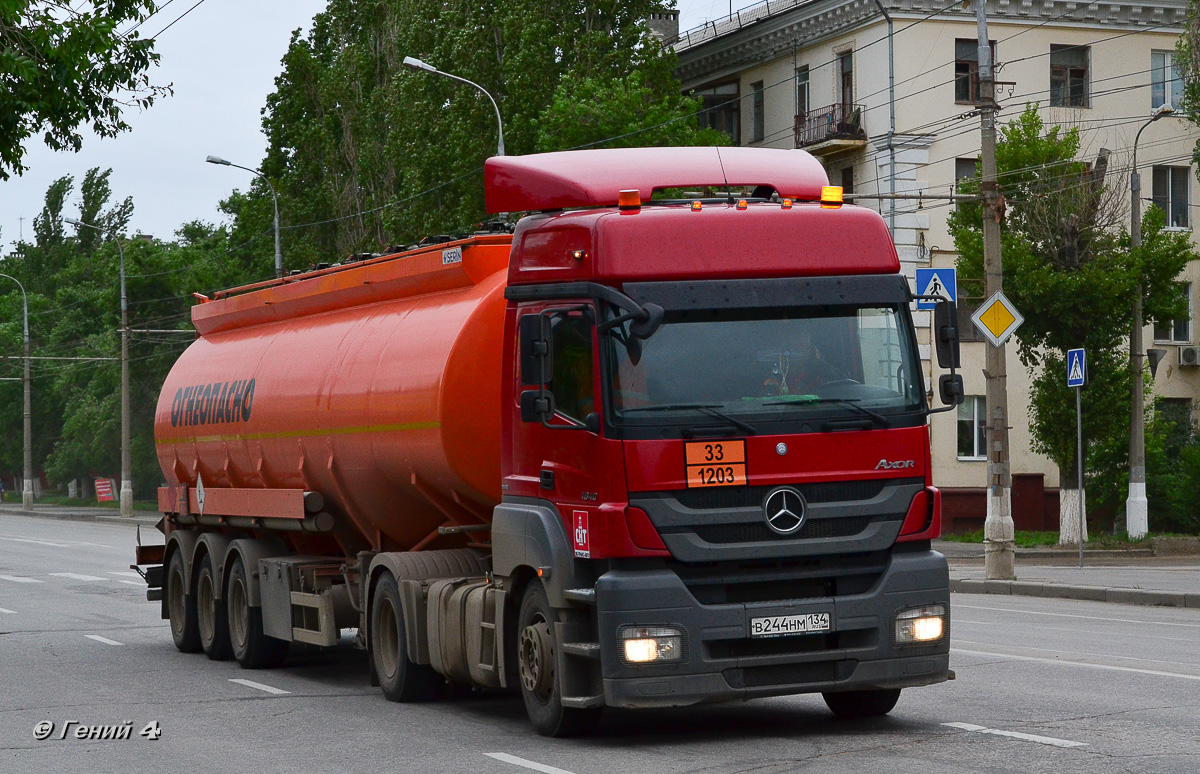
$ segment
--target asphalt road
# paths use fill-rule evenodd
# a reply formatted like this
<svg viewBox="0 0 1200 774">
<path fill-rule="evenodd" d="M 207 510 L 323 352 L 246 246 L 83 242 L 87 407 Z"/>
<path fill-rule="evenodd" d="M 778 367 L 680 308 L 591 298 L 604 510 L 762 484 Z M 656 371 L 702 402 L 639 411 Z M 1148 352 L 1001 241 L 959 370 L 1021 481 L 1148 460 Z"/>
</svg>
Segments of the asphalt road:
<svg viewBox="0 0 1200 774">
<path fill-rule="evenodd" d="M 346 642 L 333 654 L 297 654 L 282 669 L 256 672 L 175 651 L 157 605 L 144 600 L 144 585 L 128 571 L 135 531 L 128 525 L 0 517 L 0 772 L 313 771 L 477 772 L 483 774 L 641 772 L 893 772 L 897 773 L 1040 772 L 1200 772 L 1200 610 L 1151 608 L 1051 599 L 955 595 L 952 604 L 954 682 L 905 692 L 891 716 L 864 722 L 836 722 L 817 695 L 665 711 L 608 712 L 594 735 L 580 740 L 543 740 L 528 727 L 519 698 L 460 691 L 429 705 L 391 705 L 369 686 L 364 658 Z M 78 740 L 71 723 L 131 727 L 129 740 Z M 34 739 L 35 724 L 54 723 L 49 740 Z M 155 740 L 138 736 L 153 721 L 162 735 Z"/>
</svg>

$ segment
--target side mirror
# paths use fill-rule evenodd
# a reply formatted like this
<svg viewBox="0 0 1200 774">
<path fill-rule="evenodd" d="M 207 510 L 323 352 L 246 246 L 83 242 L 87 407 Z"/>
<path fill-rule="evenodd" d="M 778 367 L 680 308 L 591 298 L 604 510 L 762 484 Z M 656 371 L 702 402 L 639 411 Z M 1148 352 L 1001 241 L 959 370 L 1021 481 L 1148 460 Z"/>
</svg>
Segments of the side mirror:
<svg viewBox="0 0 1200 774">
<path fill-rule="evenodd" d="M 542 374 L 548 380 L 553 371 L 553 336 L 549 316 L 530 312 L 519 319 L 520 373 L 522 384 L 540 384 L 544 383 Z"/>
<path fill-rule="evenodd" d="M 635 337 L 642 340 L 647 339 L 659 328 L 663 321 L 665 313 L 662 307 L 653 303 L 646 303 L 643 308 L 646 313 L 646 318 L 642 320 L 632 322 L 630 326 L 630 333 Z"/>
<path fill-rule="evenodd" d="M 956 305 L 949 301 L 942 301 L 936 304 L 934 311 L 934 336 L 938 362 L 940 367 L 944 368 L 955 369 L 960 367 L 960 359 L 959 338 Z"/>
<path fill-rule="evenodd" d="M 956 406 L 963 403 L 965 398 L 965 389 L 963 379 L 960 374 L 947 374 L 939 377 L 939 390 L 941 402 L 945 405 L 950 406 Z"/>
<path fill-rule="evenodd" d="M 520 408 L 522 422 L 539 423 L 550 420 L 554 415 L 555 411 L 554 398 L 552 393 L 539 390 L 526 390 L 520 393 Z"/>
</svg>

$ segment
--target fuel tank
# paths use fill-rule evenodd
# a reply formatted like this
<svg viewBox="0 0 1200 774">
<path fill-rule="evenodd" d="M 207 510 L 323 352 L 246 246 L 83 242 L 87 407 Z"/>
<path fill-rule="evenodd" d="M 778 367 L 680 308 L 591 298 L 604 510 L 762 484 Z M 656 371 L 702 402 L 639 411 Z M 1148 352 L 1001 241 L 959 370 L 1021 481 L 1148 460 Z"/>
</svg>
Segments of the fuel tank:
<svg viewBox="0 0 1200 774">
<path fill-rule="evenodd" d="M 305 489 L 323 494 L 328 512 L 350 524 L 375 550 L 408 550 L 431 541 L 439 525 L 486 523 L 500 496 L 500 393 L 505 302 L 503 296 L 511 236 L 482 236 L 352 263 L 225 292 L 192 308 L 197 337 L 171 369 L 158 400 L 155 421 L 156 453 L 170 486 L 260 488 Z"/>
</svg>

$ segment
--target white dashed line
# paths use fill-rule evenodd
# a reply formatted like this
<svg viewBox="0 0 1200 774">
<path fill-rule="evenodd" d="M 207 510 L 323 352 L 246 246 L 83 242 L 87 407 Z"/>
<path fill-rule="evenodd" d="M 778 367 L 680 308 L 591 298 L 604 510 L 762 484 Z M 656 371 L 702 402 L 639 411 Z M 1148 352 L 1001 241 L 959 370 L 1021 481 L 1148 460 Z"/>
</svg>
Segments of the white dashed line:
<svg viewBox="0 0 1200 774">
<path fill-rule="evenodd" d="M 1087 743 L 1004 730 L 994 729 L 966 723 L 950 722 L 942 725 L 970 732 L 1001 736 L 1063 748 L 1071 748 L 1087 746 Z"/>
<path fill-rule="evenodd" d="M 5 608 L 0 608 L 0 613 L 5 614 L 14 614 L 17 612 L 16 611 Z"/>
<path fill-rule="evenodd" d="M 36 579 L 27 577 L 7 575 L 0 574 L 0 580 L 5 580 L 18 583 L 42 583 L 43 581 Z"/>
<path fill-rule="evenodd" d="M 505 753 L 493 752 L 495 753 L 485 753 L 484 756 L 507 763 L 547 774 L 574 774 L 570 771 L 539 763 Z"/>
<path fill-rule="evenodd" d="M 108 574 L 110 575 L 123 577 L 138 578 L 143 577 L 136 572 L 128 571 L 109 571 Z"/>
<path fill-rule="evenodd" d="M 97 635 L 85 635 L 86 638 L 109 645 L 118 646 L 123 645 L 123 643 L 107 638 Z"/>
<path fill-rule="evenodd" d="M 64 544 L 33 539 L 26 539 L 7 537 L 0 537 L 0 540 L 35 544 L 53 547 L 69 547 L 68 544 Z"/>
<path fill-rule="evenodd" d="M 66 572 L 61 572 L 59 573 L 50 573 L 48 574 L 54 577 L 59 577 L 82 581 L 87 581 L 91 582 L 98 581 L 104 581 L 109 580 L 105 577 Z"/>
<path fill-rule="evenodd" d="M 1136 673 L 1154 676 L 1179 678 L 1189 680 L 1200 681 L 1200 675 L 1194 675 L 1181 673 L 1084 662 L 1066 659 L 1056 659 L 1014 655 L 998 652 L 970 650 L 959 648 L 952 648 L 952 652 L 970 655 L 992 657 L 1049 664 L 1059 666 L 1070 666 L 1102 670 Z"/>
<path fill-rule="evenodd" d="M 289 694 L 291 692 L 253 681 L 245 679 L 231 679 L 228 681 L 266 692 L 275 695 Z"/>
<path fill-rule="evenodd" d="M 144 586 L 146 585 L 144 581 L 118 580 L 119 583 L 131 585 L 136 586 Z"/>
</svg>

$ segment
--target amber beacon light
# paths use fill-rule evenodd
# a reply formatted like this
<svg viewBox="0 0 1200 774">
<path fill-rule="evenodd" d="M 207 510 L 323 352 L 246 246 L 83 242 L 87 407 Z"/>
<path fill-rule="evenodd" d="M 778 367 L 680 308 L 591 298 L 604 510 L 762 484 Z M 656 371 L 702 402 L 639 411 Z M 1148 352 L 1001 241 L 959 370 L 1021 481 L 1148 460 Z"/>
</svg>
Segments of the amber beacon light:
<svg viewBox="0 0 1200 774">
<path fill-rule="evenodd" d="M 821 205 L 825 208 L 837 208 L 841 206 L 843 202 L 843 188 L 839 186 L 823 186 L 821 196 Z"/>
<path fill-rule="evenodd" d="M 618 206 L 620 210 L 639 210 L 641 206 L 640 191 L 636 189 L 628 189 L 619 191 L 618 198 Z"/>
</svg>

